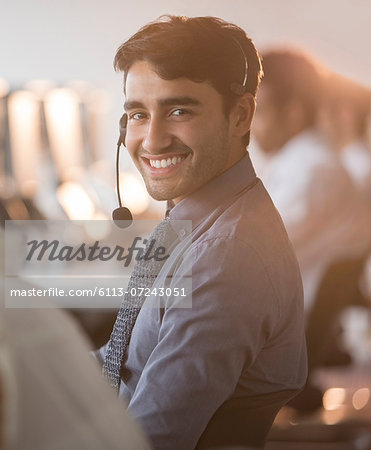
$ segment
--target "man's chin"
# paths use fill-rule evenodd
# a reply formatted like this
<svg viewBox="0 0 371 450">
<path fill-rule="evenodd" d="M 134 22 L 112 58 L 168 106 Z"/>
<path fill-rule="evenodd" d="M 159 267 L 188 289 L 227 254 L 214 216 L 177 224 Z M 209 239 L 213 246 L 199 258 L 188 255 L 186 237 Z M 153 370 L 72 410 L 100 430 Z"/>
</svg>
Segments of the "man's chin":
<svg viewBox="0 0 371 450">
<path fill-rule="evenodd" d="M 160 191 L 156 189 L 153 189 L 149 186 L 147 186 L 147 191 L 148 193 L 154 200 L 159 201 L 163 201 L 172 200 L 172 199 L 177 197 L 177 193 L 174 191 Z"/>
<path fill-rule="evenodd" d="M 154 200 L 159 201 L 164 201 L 173 200 L 179 198 L 184 198 L 192 192 L 192 188 L 190 187 L 188 183 L 158 183 L 150 182 L 154 180 L 144 179 L 146 187 L 148 193 Z"/>
<path fill-rule="evenodd" d="M 172 200 L 172 196 L 156 195 L 149 194 L 154 200 L 159 201 L 165 201 Z"/>
</svg>

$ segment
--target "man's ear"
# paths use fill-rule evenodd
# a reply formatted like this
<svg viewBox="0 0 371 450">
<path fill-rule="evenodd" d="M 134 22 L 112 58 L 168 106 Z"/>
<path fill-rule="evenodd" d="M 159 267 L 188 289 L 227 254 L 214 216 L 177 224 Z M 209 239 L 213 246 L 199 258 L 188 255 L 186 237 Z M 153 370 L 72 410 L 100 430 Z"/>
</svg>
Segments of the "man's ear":
<svg viewBox="0 0 371 450">
<path fill-rule="evenodd" d="M 250 129 L 253 117 L 255 112 L 256 106 L 256 102 L 254 96 L 250 93 L 246 93 L 240 97 L 239 97 L 232 111 L 231 123 L 234 129 L 234 134 L 241 137 L 246 135 Z"/>
</svg>

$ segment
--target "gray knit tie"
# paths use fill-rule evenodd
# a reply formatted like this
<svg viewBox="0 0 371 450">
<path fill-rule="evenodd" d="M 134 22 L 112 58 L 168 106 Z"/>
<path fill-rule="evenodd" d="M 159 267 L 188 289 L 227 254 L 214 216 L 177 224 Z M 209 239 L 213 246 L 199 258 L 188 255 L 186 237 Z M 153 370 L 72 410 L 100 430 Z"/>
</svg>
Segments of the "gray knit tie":
<svg viewBox="0 0 371 450">
<path fill-rule="evenodd" d="M 117 391 L 119 390 L 121 369 L 124 357 L 126 357 L 132 331 L 141 308 L 146 298 L 144 294 L 147 288 L 151 288 L 165 261 L 152 258 L 148 260 L 141 259 L 137 261 L 135 265 L 128 284 L 127 292 L 120 307 L 108 345 L 103 366 L 103 373 L 108 379 L 113 388 Z M 176 237 L 175 233 L 170 225 L 170 220 L 167 218 L 157 226 L 148 239 L 144 254 L 154 239 L 155 243 L 150 255 L 153 255 L 155 249 L 162 246 L 166 248 L 165 256 L 169 254 L 169 247 Z M 141 295 L 132 296 L 131 292 L 144 293 Z"/>
</svg>

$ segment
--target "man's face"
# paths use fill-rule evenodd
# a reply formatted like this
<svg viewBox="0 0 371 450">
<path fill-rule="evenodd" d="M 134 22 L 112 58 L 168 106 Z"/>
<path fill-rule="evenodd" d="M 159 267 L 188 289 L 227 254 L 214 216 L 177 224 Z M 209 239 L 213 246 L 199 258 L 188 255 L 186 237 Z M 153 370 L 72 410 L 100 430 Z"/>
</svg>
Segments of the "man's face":
<svg viewBox="0 0 371 450">
<path fill-rule="evenodd" d="M 263 83 L 259 90 L 257 100 L 257 107 L 252 128 L 253 130 L 253 135 L 259 146 L 264 152 L 268 153 L 280 149 L 287 139 L 286 132 L 286 118 L 284 110 L 276 105 L 274 101 L 273 92 L 271 88 Z"/>
<path fill-rule="evenodd" d="M 205 184 L 231 166 L 230 149 L 231 135 L 229 121 L 223 113 L 222 97 L 208 82 L 197 83 L 185 78 L 180 78 L 173 80 L 164 80 L 158 76 L 151 65 L 143 60 L 132 65 L 127 75 L 125 90 L 126 94 L 125 109 L 128 115 L 126 146 L 135 164 L 142 175 L 150 195 L 157 200 L 168 200 L 173 199 L 176 203 Z"/>
</svg>

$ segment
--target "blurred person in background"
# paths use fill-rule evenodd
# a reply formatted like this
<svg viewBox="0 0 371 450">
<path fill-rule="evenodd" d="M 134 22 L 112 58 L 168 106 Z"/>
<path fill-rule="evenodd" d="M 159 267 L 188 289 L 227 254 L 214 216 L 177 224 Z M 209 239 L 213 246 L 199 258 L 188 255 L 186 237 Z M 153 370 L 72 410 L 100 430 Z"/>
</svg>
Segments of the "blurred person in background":
<svg viewBox="0 0 371 450">
<path fill-rule="evenodd" d="M 254 121 L 253 135 L 259 148 L 252 152 L 252 158 L 257 168 L 257 172 L 264 183 L 283 219 L 297 255 L 303 279 L 305 308 L 308 312 L 311 308 L 321 279 L 330 263 L 346 255 L 356 253 L 364 246 L 364 240 L 367 230 L 362 230 L 358 220 L 360 208 L 355 187 L 342 165 L 338 155 L 330 149 L 316 128 L 317 116 L 323 95 L 325 70 L 313 59 L 302 52 L 289 49 L 277 49 L 263 54 L 264 77 L 258 97 L 258 105 Z"/>
<path fill-rule="evenodd" d="M 367 207 L 371 210 L 371 151 L 367 137 L 368 118 L 370 113 L 371 97 L 370 90 L 354 81 L 331 72 L 325 79 L 325 94 L 322 99 L 318 117 L 317 125 L 329 147 L 339 154 L 342 163 L 354 183 L 367 202 Z"/>
<path fill-rule="evenodd" d="M 317 128 L 317 119 L 323 101 L 327 71 L 309 55 L 299 51 L 288 49 L 278 49 L 266 52 L 263 56 L 264 77 L 258 96 L 253 132 L 258 148 L 251 154 L 258 172 L 282 217 L 295 250 L 303 278 L 305 307 L 307 316 L 307 333 L 309 368 L 323 364 L 326 358 L 321 349 L 326 348 L 324 336 L 329 344 L 333 342 L 332 329 L 335 317 L 344 302 L 338 299 L 328 289 L 339 281 L 338 273 L 322 286 L 322 282 L 332 264 L 351 258 L 356 258 L 363 253 L 368 241 L 368 228 L 362 218 L 363 212 L 357 191 L 350 177 L 344 168 L 338 154 L 330 147 Z M 303 401 L 294 399 L 297 407 L 310 410 L 321 405 L 321 393 L 308 384 Z M 324 303 L 328 312 L 322 312 Z"/>
<path fill-rule="evenodd" d="M 328 268 L 323 278 L 317 294 L 315 302 L 310 312 L 307 323 L 307 339 L 310 357 L 310 364 L 312 368 L 316 366 L 351 362 L 350 355 L 334 346 L 334 336 L 341 336 L 341 328 L 338 319 L 341 311 L 352 305 L 369 307 L 371 303 L 366 288 L 367 284 L 366 275 L 366 263 L 370 250 L 371 208 L 371 154 L 367 144 L 367 124 L 370 102 L 370 91 L 356 82 L 334 73 L 329 73 L 324 79 L 324 88 L 317 119 L 317 126 L 328 146 L 339 158 L 355 187 L 358 195 L 354 201 L 359 210 L 359 214 L 353 216 L 354 225 L 363 231 L 359 235 L 358 252 L 352 252 L 333 262 Z"/>
</svg>

